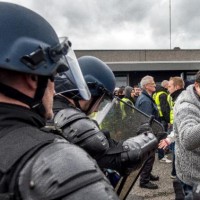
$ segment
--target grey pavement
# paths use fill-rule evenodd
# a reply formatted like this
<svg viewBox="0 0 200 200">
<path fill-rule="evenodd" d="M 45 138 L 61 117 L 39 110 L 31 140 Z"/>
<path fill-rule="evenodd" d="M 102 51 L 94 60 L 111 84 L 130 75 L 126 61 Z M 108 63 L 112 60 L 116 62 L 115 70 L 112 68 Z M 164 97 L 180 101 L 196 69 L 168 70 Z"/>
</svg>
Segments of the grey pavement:
<svg viewBox="0 0 200 200">
<path fill-rule="evenodd" d="M 156 183 L 159 185 L 159 188 L 155 190 L 146 189 L 142 188 L 139 187 L 139 182 L 138 180 L 133 188 L 127 198 L 127 200 L 141 200 L 145 199 L 152 200 L 174 200 L 175 198 L 173 187 L 173 179 L 170 178 L 172 166 L 170 162 L 170 164 L 164 163 L 160 163 L 158 160 L 157 155 L 156 153 L 156 158 L 153 169 L 152 174 L 157 175 L 160 177 L 160 180 L 155 182 Z M 168 159 L 171 159 L 172 154 L 168 154 Z"/>
</svg>

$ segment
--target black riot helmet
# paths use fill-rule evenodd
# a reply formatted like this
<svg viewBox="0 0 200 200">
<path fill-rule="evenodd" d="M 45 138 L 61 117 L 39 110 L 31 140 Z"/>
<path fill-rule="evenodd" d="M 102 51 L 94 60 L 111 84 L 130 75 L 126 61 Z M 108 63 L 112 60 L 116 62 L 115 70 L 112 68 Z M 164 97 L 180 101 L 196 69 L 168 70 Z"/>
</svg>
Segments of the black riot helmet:
<svg viewBox="0 0 200 200">
<path fill-rule="evenodd" d="M 35 108 L 41 105 L 41 101 L 49 79 L 53 80 L 54 75 L 58 72 L 70 70 L 75 77 L 77 75 L 73 73 L 79 72 L 80 70 L 79 66 L 72 49 L 71 48 L 71 44 L 67 38 L 59 39 L 56 33 L 50 24 L 41 16 L 29 9 L 15 4 L 4 2 L 0 2 L 0 25 L 1 29 L 0 36 L 0 69 L 10 70 L 22 73 L 38 75 L 38 84 L 35 97 L 31 98 L 16 90 L 0 82 L 0 92 L 12 98 L 19 100 L 33 108 Z M 78 66 L 78 70 L 74 69 Z"/>
<path fill-rule="evenodd" d="M 85 80 L 88 86 L 92 97 L 98 97 L 103 95 L 104 94 L 108 96 L 112 97 L 114 92 L 116 81 L 115 82 L 115 77 L 112 71 L 104 62 L 97 58 L 92 56 L 83 56 L 78 59 L 79 64 Z"/>
<path fill-rule="evenodd" d="M 46 76 L 50 76 L 60 69 L 61 66 L 66 67 L 66 63 L 61 63 L 62 59 L 60 60 L 63 54 L 66 54 L 67 46 L 65 50 L 60 44 L 59 39 L 56 33 L 50 24 L 46 20 L 36 13 L 26 8 L 12 3 L 0 2 L 0 25 L 1 29 L 0 36 L 0 68 L 22 72 L 26 73 Z"/>
<path fill-rule="evenodd" d="M 113 73 L 111 70 L 104 62 L 97 58 L 92 56 L 83 56 L 78 59 L 78 62 L 80 66 L 83 75 L 88 87 L 91 94 L 91 96 L 93 100 L 90 105 L 90 106 L 87 111 L 83 111 L 87 114 L 94 109 L 96 105 L 97 105 L 101 102 L 106 99 L 110 101 L 113 97 L 115 86 L 115 78 Z M 76 106 L 80 108 L 78 101 L 79 100 L 83 99 L 80 94 L 76 87 L 75 88 L 72 80 L 74 79 L 70 76 L 68 72 L 65 72 L 58 75 L 60 76 L 56 76 L 55 81 L 55 89 L 57 94 L 61 94 L 65 96 L 73 99 L 76 105 Z"/>
<path fill-rule="evenodd" d="M 86 82 L 92 97 L 97 97 L 97 98 L 103 95 L 112 98 L 113 96 L 114 91 L 115 87 L 115 78 L 113 73 L 111 70 L 104 62 L 97 58 L 92 56 L 83 56 L 78 59 L 78 62 L 81 69 L 83 76 Z M 74 99 L 84 99 L 80 96 L 79 92 L 73 82 L 74 82 L 73 79 L 68 72 L 64 72 L 55 77 L 55 87 L 56 93 L 62 94 L 65 96 L 70 97 Z"/>
<path fill-rule="evenodd" d="M 116 84 L 115 77 L 112 71 L 104 62 L 99 59 L 95 57 L 89 56 L 83 56 L 78 59 L 79 64 L 85 80 L 87 84 L 90 91 L 92 98 L 93 96 L 92 101 L 89 107 L 86 111 L 83 111 L 87 114 L 91 114 L 95 111 L 96 112 L 104 107 L 109 107 L 110 104 L 112 104 L 111 100 L 112 100 L 114 96 L 114 92 Z"/>
</svg>

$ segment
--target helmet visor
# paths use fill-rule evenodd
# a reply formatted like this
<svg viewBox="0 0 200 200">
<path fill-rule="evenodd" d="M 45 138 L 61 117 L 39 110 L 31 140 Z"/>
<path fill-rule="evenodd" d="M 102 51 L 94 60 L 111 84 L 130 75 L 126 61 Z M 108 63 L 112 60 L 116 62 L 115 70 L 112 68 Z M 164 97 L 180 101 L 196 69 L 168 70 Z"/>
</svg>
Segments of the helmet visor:
<svg viewBox="0 0 200 200">
<path fill-rule="evenodd" d="M 73 78 L 71 81 L 73 81 L 77 87 L 79 91 L 80 94 L 84 100 L 89 100 L 91 97 L 91 95 L 88 87 L 83 76 L 79 65 L 75 54 L 71 47 L 69 47 L 69 49 L 68 53 L 65 57 L 69 67 L 71 74 Z"/>
<path fill-rule="evenodd" d="M 71 89 L 70 86 L 71 85 L 75 85 L 83 99 L 85 100 L 89 100 L 91 98 L 91 94 L 83 76 L 78 62 L 75 54 L 72 48 L 71 49 L 71 44 L 66 37 L 59 38 L 60 40 L 60 45 L 63 46 L 67 47 L 67 54 L 66 52 L 64 58 L 69 68 L 69 70 L 67 71 L 65 76 L 62 75 L 62 78 L 67 78 L 69 79 L 65 81 L 65 89 L 61 92 L 59 93 L 64 93 L 69 91 Z M 69 83 L 69 87 L 67 87 L 67 82 Z"/>
<path fill-rule="evenodd" d="M 104 98 L 103 102 L 102 100 L 98 108 L 98 111 L 92 113 L 92 115 L 91 113 L 89 117 L 97 121 L 98 124 L 100 125 L 111 109 L 115 103 L 116 101 L 116 100 L 114 97 L 112 100 L 109 98 Z"/>
</svg>

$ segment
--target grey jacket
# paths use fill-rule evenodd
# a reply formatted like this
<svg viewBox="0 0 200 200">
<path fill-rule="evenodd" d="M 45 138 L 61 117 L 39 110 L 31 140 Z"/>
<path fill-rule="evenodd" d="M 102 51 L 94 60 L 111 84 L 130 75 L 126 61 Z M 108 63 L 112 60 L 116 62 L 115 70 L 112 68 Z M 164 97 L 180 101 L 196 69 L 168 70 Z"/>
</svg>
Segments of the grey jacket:
<svg viewBox="0 0 200 200">
<path fill-rule="evenodd" d="M 175 104 L 174 109 L 174 130 L 176 138 L 175 147 L 175 153 L 176 157 L 175 162 L 176 170 L 178 178 L 187 184 L 192 185 L 195 183 L 200 183 L 200 100 L 195 91 L 194 90 L 194 86 L 190 84 L 187 89 L 180 94 Z"/>
</svg>

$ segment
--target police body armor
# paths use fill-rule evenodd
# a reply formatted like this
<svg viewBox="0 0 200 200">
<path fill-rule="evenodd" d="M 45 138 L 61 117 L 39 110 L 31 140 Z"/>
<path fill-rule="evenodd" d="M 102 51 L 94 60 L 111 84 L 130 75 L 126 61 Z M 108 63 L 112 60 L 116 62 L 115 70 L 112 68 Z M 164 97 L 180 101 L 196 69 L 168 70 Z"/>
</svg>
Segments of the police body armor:
<svg viewBox="0 0 200 200">
<path fill-rule="evenodd" d="M 45 133 L 33 127 L 26 126 L 18 128 L 14 130 L 9 130 L 1 131 L 1 135 L 3 135 L 0 140 L 0 200 L 17 200 L 21 199 L 42 200 L 48 200 L 65 199 L 69 200 L 76 199 L 83 199 L 87 193 L 87 199 L 97 199 L 101 200 L 106 199 L 118 199 L 112 188 L 103 175 L 101 171 L 93 160 L 82 149 L 70 144 L 65 140 L 60 137 L 50 133 Z M 79 156 L 77 161 L 76 157 L 77 153 Z"/>
<path fill-rule="evenodd" d="M 108 168 L 116 170 L 121 170 L 120 173 L 127 173 L 140 167 L 141 167 L 142 161 L 148 154 L 152 149 L 156 148 L 157 144 L 157 140 L 155 136 L 151 133 L 145 133 L 128 139 L 124 141 L 118 142 L 117 144 L 113 145 L 110 144 L 111 139 L 109 139 L 109 133 L 105 134 L 101 131 L 95 121 L 90 119 L 83 113 L 79 110 L 75 108 L 68 108 L 60 111 L 56 114 L 54 120 L 55 124 L 58 129 L 62 129 L 62 133 L 67 140 L 82 147 L 91 155 L 97 160 L 98 164 L 102 167 Z M 106 167 L 99 163 L 100 159 L 105 160 L 106 155 L 111 160 L 114 156 L 115 164 L 112 162 L 109 167 L 107 162 L 105 163 Z"/>
<path fill-rule="evenodd" d="M 72 107 L 69 107 L 69 108 L 61 110 L 55 115 L 54 120 L 55 125 L 57 129 L 62 129 L 62 133 L 65 138 L 72 143 L 80 146 L 84 149 L 92 156 L 96 159 L 97 159 L 108 150 L 109 146 L 108 142 L 105 135 L 100 131 L 97 124 L 93 121 L 88 118 L 84 113 L 77 109 Z"/>
</svg>

